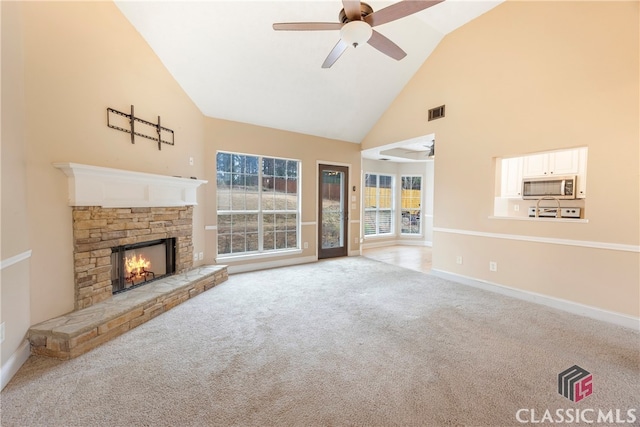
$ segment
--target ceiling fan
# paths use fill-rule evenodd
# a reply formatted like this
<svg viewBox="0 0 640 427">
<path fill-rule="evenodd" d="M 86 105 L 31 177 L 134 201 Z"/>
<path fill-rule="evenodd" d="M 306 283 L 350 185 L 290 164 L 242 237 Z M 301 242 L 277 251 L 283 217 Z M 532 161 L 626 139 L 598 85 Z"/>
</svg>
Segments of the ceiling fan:
<svg viewBox="0 0 640 427">
<path fill-rule="evenodd" d="M 323 63 L 321 68 L 330 68 L 351 44 L 354 47 L 366 42 L 381 52 L 396 60 L 403 59 L 407 55 L 401 48 L 385 36 L 373 29 L 373 27 L 397 20 L 418 12 L 439 3 L 445 0 L 403 0 L 375 12 L 368 4 L 357 0 L 342 0 L 343 9 L 339 12 L 339 22 L 310 22 L 288 23 L 273 23 L 273 29 L 279 31 L 307 31 L 340 30 L 340 38 Z"/>
</svg>

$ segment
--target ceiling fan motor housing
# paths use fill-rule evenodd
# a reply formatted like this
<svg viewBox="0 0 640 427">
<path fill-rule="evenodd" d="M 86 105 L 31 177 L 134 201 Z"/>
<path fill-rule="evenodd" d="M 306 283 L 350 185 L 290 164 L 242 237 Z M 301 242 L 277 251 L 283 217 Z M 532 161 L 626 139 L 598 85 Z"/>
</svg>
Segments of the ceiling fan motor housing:
<svg viewBox="0 0 640 427">
<path fill-rule="evenodd" d="M 367 16 L 374 12 L 373 11 L 372 7 L 367 4 L 367 3 L 362 2 L 360 3 L 361 7 L 361 14 L 362 20 Z M 344 24 L 350 21 L 346 14 L 344 9 L 342 9 L 339 14 L 339 22 L 343 23 Z"/>
<path fill-rule="evenodd" d="M 340 22 L 344 24 L 340 32 L 342 40 L 355 48 L 359 45 L 368 41 L 372 34 L 372 29 L 370 25 L 364 21 L 365 17 L 373 12 L 373 10 L 367 3 L 360 2 L 361 16 L 360 20 L 352 19 L 351 21 L 348 17 L 344 9 L 341 10 L 339 17 Z"/>
</svg>

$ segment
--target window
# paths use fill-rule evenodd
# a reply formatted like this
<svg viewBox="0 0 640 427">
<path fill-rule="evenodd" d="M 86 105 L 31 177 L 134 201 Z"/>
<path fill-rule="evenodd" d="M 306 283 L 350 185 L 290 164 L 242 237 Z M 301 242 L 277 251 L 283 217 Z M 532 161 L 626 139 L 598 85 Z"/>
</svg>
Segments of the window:
<svg viewBox="0 0 640 427">
<path fill-rule="evenodd" d="M 270 252 L 294 249 L 298 249 L 299 209 L 299 194 L 298 189 L 299 161 L 284 159 L 219 152 L 216 157 L 217 185 L 218 255 L 227 255 Z"/>
<path fill-rule="evenodd" d="M 421 224 L 420 220 L 422 196 L 421 189 L 422 176 L 403 176 L 401 179 L 401 234 L 421 234 Z"/>
<path fill-rule="evenodd" d="M 388 175 L 368 174 L 365 174 L 365 187 L 364 232 L 364 236 L 387 235 L 392 233 L 393 203 L 393 177 Z"/>
</svg>

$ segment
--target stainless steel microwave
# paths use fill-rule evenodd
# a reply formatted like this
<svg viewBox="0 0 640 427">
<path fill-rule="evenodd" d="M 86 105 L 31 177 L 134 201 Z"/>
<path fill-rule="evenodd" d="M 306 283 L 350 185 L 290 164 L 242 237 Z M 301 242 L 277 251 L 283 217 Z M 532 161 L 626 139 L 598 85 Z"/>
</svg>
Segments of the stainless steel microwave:
<svg viewBox="0 0 640 427">
<path fill-rule="evenodd" d="M 576 199 L 577 185 L 576 187 L 577 176 L 573 175 L 567 176 L 553 176 L 534 178 L 524 178 L 522 184 L 522 195 L 523 199 L 540 199 L 544 197 L 553 197 L 559 199 Z"/>
</svg>

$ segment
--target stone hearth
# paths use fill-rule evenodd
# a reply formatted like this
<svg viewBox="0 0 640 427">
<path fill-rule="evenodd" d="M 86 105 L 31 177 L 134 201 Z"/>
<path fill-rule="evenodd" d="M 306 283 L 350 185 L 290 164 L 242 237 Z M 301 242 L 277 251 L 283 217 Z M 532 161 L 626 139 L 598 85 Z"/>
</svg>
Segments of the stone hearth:
<svg viewBox="0 0 640 427">
<path fill-rule="evenodd" d="M 32 354 L 62 359 L 74 358 L 144 323 L 195 296 L 227 280 L 228 276 L 226 265 L 198 267 L 188 272 L 164 278 L 130 291 L 118 294 L 107 300 L 78 311 L 43 322 L 32 327 L 28 333 Z"/>
</svg>

